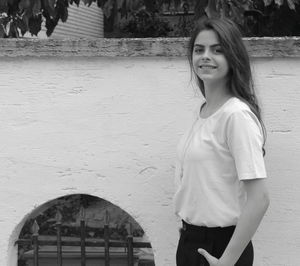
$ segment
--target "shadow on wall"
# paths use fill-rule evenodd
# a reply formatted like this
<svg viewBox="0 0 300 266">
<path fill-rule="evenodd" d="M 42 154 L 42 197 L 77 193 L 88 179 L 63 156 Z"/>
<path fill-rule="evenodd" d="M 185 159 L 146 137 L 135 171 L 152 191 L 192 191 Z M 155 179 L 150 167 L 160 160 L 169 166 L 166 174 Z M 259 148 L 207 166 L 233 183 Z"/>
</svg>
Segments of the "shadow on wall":
<svg viewBox="0 0 300 266">
<path fill-rule="evenodd" d="M 34 258 L 38 256 L 39 266 L 57 265 L 58 260 L 62 262 L 64 266 L 80 266 L 83 259 L 87 266 L 101 265 L 105 265 L 105 260 L 108 253 L 104 246 L 109 246 L 109 258 L 111 266 L 129 265 L 127 261 L 132 259 L 133 266 L 154 266 L 154 258 L 151 246 L 141 226 L 126 212 L 117 206 L 103 199 L 94 196 L 83 194 L 74 194 L 55 199 L 42 205 L 32 212 L 27 219 L 20 233 L 18 241 L 18 266 L 28 266 L 35 265 Z M 130 241 L 133 241 L 132 256 L 130 259 L 130 249 Z"/>
</svg>

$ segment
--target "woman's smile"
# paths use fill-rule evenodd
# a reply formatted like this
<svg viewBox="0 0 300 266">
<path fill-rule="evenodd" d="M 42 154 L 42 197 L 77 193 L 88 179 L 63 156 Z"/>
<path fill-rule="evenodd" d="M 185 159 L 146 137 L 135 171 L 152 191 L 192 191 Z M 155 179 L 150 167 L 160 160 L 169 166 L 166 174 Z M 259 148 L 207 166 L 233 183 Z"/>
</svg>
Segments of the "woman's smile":
<svg viewBox="0 0 300 266">
<path fill-rule="evenodd" d="M 199 68 L 203 70 L 210 70 L 218 68 L 217 67 L 213 65 L 202 64 L 204 65 L 200 65 Z"/>
</svg>

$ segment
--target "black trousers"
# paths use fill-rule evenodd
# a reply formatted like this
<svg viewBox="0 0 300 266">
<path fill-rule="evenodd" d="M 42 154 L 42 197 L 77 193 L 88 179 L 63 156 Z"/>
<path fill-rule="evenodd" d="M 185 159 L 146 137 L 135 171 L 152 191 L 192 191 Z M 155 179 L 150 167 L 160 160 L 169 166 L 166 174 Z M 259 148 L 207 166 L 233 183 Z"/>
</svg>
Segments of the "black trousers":
<svg viewBox="0 0 300 266">
<path fill-rule="evenodd" d="M 224 227 L 206 227 L 190 225 L 184 222 L 180 233 L 180 237 L 177 250 L 176 256 L 176 260 L 177 266 L 210 266 L 206 260 L 197 250 L 200 248 L 202 248 L 209 252 L 213 257 L 219 258 L 221 257 L 230 240 L 236 226 Z M 252 242 L 250 241 L 237 262 L 234 266 L 252 266 L 254 256 Z"/>
</svg>

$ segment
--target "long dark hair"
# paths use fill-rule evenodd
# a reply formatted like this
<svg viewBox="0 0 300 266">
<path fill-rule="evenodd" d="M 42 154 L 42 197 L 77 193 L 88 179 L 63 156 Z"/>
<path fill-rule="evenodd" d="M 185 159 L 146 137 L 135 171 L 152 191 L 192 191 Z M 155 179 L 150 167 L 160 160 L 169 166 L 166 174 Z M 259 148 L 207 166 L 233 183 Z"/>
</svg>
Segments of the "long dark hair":
<svg viewBox="0 0 300 266">
<path fill-rule="evenodd" d="M 200 21 L 193 32 L 189 41 L 188 50 L 188 57 L 192 73 L 195 75 L 197 83 L 203 96 L 205 97 L 204 82 L 194 73 L 192 60 L 193 58 L 194 42 L 200 32 L 204 30 L 213 30 L 217 35 L 225 57 L 229 66 L 227 85 L 230 93 L 247 104 L 251 110 L 256 116 L 261 124 L 264 138 L 264 146 L 266 139 L 266 131 L 261 116 L 261 110 L 259 106 L 254 87 L 253 82 L 250 64 L 250 61 L 248 53 L 242 39 L 242 35 L 235 23 L 230 20 L 225 18 L 221 19 L 212 19 L 208 18 Z M 263 147 L 263 152 L 265 155 L 265 151 Z"/>
</svg>

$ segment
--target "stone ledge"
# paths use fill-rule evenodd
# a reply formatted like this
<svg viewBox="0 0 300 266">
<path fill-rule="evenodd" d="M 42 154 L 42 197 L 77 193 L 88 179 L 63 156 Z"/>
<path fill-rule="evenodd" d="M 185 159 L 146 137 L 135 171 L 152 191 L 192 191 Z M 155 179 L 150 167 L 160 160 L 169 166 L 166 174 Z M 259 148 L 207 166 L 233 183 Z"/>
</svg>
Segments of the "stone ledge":
<svg viewBox="0 0 300 266">
<path fill-rule="evenodd" d="M 188 38 L 160 38 L 128 39 L 68 39 L 64 40 L 52 39 L 23 39 L 0 39 L 0 57 L 22 57 L 26 56 L 35 57 L 75 57 L 79 56 L 88 57 L 152 57 L 186 57 Z M 300 37 L 277 37 L 275 38 L 267 37 L 261 38 L 244 38 L 245 43 L 248 48 L 251 57 L 300 57 Z"/>
</svg>

